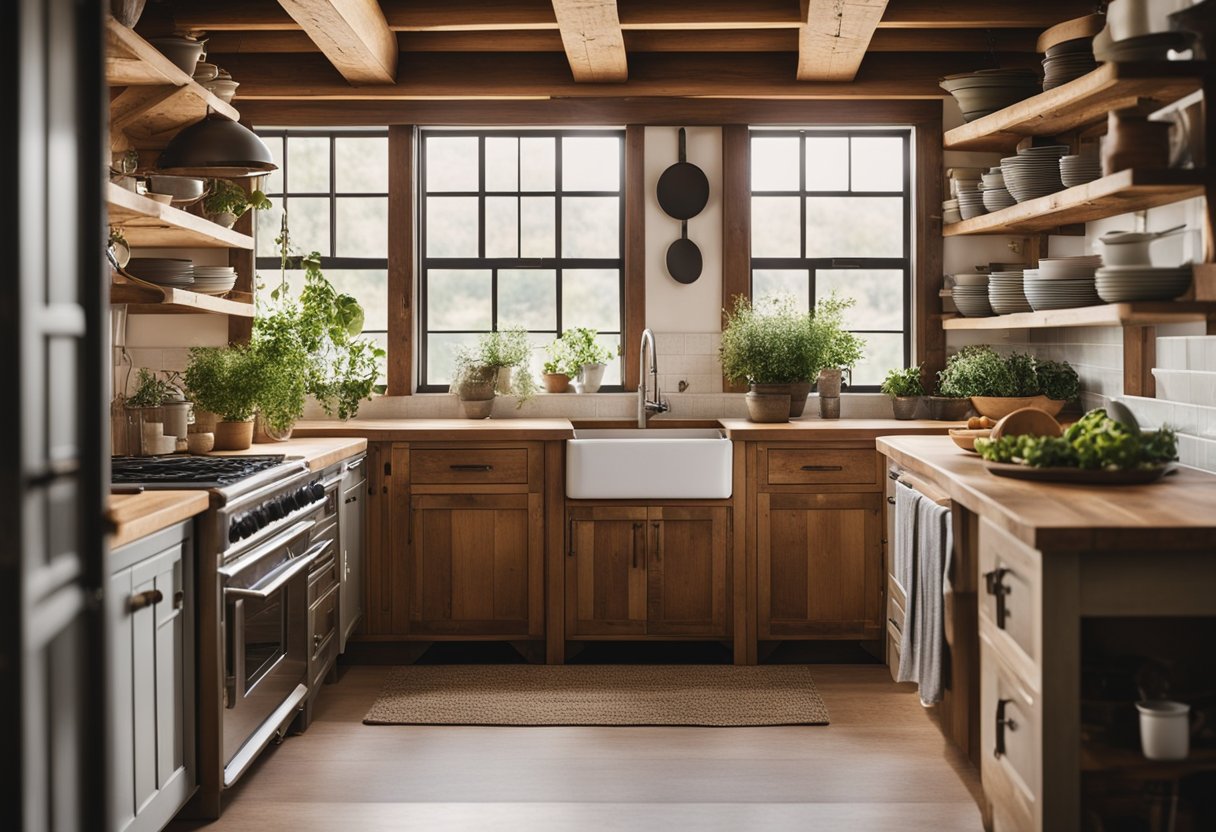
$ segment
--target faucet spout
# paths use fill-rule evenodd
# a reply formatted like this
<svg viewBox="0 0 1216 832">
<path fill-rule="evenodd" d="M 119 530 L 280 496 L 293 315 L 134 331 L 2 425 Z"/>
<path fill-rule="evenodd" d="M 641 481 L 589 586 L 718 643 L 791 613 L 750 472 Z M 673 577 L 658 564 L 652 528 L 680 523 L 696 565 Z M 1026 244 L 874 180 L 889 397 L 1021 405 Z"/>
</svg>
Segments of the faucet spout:
<svg viewBox="0 0 1216 832">
<path fill-rule="evenodd" d="M 655 414 L 668 411 L 670 406 L 663 398 L 658 383 L 657 356 L 656 340 L 652 331 L 648 327 L 642 332 L 639 354 L 638 427 L 645 428 L 649 418 Z M 653 380 L 654 400 L 647 398 L 647 359 L 649 359 L 649 372 Z"/>
</svg>

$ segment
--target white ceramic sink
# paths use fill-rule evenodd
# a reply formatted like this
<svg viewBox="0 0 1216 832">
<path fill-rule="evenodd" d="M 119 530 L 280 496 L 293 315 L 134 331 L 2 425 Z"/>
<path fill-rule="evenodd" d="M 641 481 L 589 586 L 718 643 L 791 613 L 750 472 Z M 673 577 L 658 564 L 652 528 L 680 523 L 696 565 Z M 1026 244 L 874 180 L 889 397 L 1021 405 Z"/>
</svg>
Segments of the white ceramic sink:
<svg viewBox="0 0 1216 832">
<path fill-rule="evenodd" d="M 732 494 L 732 442 L 718 429 L 647 429 L 576 430 L 573 439 L 567 441 L 566 472 L 566 495 L 572 499 L 726 499 Z"/>
</svg>

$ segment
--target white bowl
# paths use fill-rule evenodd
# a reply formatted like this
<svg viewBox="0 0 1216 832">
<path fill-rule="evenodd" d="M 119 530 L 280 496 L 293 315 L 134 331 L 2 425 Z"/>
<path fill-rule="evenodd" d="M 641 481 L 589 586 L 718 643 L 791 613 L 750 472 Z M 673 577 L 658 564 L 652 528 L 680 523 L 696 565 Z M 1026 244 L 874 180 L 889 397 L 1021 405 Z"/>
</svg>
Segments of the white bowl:
<svg viewBox="0 0 1216 832">
<path fill-rule="evenodd" d="M 1104 264 L 1122 266 L 1151 265 L 1150 247 L 1152 239 L 1116 243 L 1099 241 L 1099 246 Z"/>
<path fill-rule="evenodd" d="M 989 275 L 977 273 L 966 273 L 962 274 L 957 274 L 953 275 L 956 286 L 986 286 L 989 281 Z"/>
</svg>

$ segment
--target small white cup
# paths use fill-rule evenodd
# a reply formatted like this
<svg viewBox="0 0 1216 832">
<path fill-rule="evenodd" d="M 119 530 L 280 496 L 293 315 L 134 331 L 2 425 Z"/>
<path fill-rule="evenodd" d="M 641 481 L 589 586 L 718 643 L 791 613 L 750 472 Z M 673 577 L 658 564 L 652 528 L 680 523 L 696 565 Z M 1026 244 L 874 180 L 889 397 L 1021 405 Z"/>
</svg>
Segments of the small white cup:
<svg viewBox="0 0 1216 832">
<path fill-rule="evenodd" d="M 1190 705 L 1184 703 L 1166 700 L 1151 700 L 1136 703 L 1140 716 L 1140 728 L 1142 752 L 1146 758 L 1153 760 L 1184 760 L 1189 754 L 1190 725 L 1189 720 Z"/>
</svg>

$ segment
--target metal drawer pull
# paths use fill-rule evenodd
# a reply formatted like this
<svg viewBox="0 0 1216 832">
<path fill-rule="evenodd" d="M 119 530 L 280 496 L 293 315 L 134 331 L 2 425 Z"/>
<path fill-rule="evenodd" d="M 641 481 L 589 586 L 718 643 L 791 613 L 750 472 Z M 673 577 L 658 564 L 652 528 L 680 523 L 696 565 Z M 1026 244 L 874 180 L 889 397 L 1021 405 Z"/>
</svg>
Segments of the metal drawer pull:
<svg viewBox="0 0 1216 832">
<path fill-rule="evenodd" d="M 987 593 L 995 597 L 996 601 L 996 611 L 997 625 L 999 629 L 1005 629 L 1006 621 L 1010 614 L 1006 604 L 1006 598 L 1011 592 L 1011 588 L 1003 582 L 1004 576 L 1011 571 L 1004 568 L 997 568 L 984 574 Z"/>
<path fill-rule="evenodd" d="M 163 593 L 159 590 L 154 589 L 137 593 L 131 596 L 128 602 L 128 609 L 133 612 L 160 603 L 163 599 Z"/>
<path fill-rule="evenodd" d="M 802 465 L 801 470 L 811 472 L 842 471 L 844 466 L 839 465 Z"/>
<path fill-rule="evenodd" d="M 995 720 L 995 745 L 993 753 L 995 758 L 999 759 L 1006 754 L 1005 730 L 1012 732 L 1017 730 L 1017 723 L 1012 718 L 1006 718 L 1006 706 L 1014 700 L 1008 699 L 998 699 Z"/>
<path fill-rule="evenodd" d="M 344 499 L 344 504 L 349 504 L 357 502 L 357 495 L 355 496 L 348 497 Z"/>
<path fill-rule="evenodd" d="M 886 499 L 887 503 L 891 505 L 895 505 L 897 501 L 895 497 L 891 496 L 887 496 Z"/>
<path fill-rule="evenodd" d="M 350 462 L 345 466 L 345 470 L 349 471 L 354 470 L 360 467 L 364 464 L 366 457 L 362 457 L 354 461 Z"/>
<path fill-rule="evenodd" d="M 899 471 L 895 470 L 891 470 L 887 473 L 890 480 L 898 480 L 901 475 Z"/>
<path fill-rule="evenodd" d="M 493 470 L 493 466 L 489 464 L 453 464 L 449 466 L 450 470 L 462 472 L 488 472 Z"/>
</svg>

